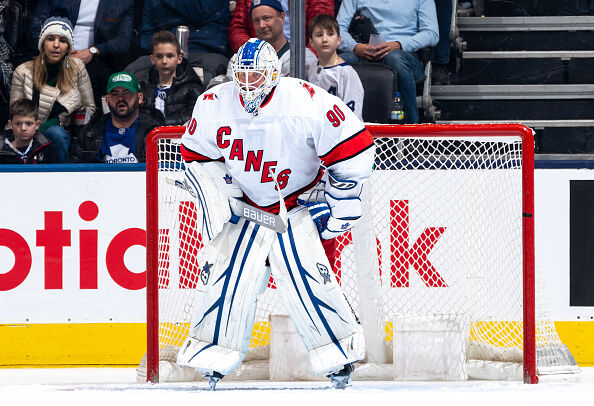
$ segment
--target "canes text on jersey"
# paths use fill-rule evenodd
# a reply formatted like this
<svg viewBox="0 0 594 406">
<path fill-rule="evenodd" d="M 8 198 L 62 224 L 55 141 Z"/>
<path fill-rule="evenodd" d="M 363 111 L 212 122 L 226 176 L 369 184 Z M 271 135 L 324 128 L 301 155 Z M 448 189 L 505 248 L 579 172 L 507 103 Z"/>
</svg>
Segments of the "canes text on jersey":
<svg viewBox="0 0 594 406">
<path fill-rule="evenodd" d="M 287 186 L 291 169 L 284 169 L 280 171 L 276 171 L 277 161 L 262 161 L 263 157 L 263 150 L 248 150 L 244 156 L 243 139 L 235 139 L 231 140 L 227 138 L 232 132 L 231 128 L 227 126 L 223 126 L 218 129 L 216 142 L 218 147 L 222 150 L 230 148 L 229 153 L 228 160 L 232 160 L 245 161 L 245 166 L 244 170 L 247 172 L 255 171 L 256 172 L 261 172 L 261 183 L 274 182 L 271 173 L 276 174 L 278 186 L 283 189 Z"/>
</svg>

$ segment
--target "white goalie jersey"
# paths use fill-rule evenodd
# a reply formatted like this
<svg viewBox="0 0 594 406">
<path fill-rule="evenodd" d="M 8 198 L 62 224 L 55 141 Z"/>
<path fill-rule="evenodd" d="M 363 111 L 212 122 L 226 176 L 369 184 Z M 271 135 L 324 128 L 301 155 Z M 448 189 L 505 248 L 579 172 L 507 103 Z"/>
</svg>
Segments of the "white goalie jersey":
<svg viewBox="0 0 594 406">
<path fill-rule="evenodd" d="M 231 81 L 214 87 L 199 97 L 182 139 L 182 156 L 188 162 L 223 161 L 230 175 L 238 182 L 244 193 L 244 198 L 248 203 L 276 214 L 279 208 L 278 186 L 289 210 L 296 205 L 297 196 L 314 185 L 321 179 L 323 172 L 322 166 L 326 167 L 336 179 L 355 182 L 361 184 L 371 175 L 373 163 L 374 145 L 372 137 L 358 118 L 340 99 L 305 81 L 292 78 L 281 78 L 279 83 L 262 104 L 256 115 L 250 114 L 242 107 L 242 100 L 235 85 Z"/>
<path fill-rule="evenodd" d="M 308 74 L 308 80 L 312 83 L 322 88 L 328 92 L 340 98 L 356 115 L 362 121 L 362 111 L 364 95 L 364 90 L 362 84 L 358 75 L 351 65 L 346 62 L 341 64 L 329 67 L 322 67 L 318 65 L 319 61 L 310 66 Z"/>
</svg>

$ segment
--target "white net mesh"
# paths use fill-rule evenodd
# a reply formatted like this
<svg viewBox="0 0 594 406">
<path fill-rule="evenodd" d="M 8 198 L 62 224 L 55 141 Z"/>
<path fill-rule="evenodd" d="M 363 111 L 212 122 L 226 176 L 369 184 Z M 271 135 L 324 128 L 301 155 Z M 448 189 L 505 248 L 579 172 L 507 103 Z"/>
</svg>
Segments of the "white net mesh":
<svg viewBox="0 0 594 406">
<path fill-rule="evenodd" d="M 522 161 L 522 144 L 519 137 L 468 137 L 413 138 L 387 137 L 375 139 L 377 149 L 373 176 L 364 189 L 365 218 L 358 226 L 338 239 L 334 270 L 354 310 L 360 317 L 366 333 L 368 363 L 390 365 L 395 331 L 408 330 L 411 319 L 449 320 L 461 316 L 469 320 L 470 332 L 462 332 L 467 340 L 461 361 L 474 360 L 522 362 Z M 174 361 L 174 355 L 188 333 L 193 301 L 193 288 L 199 276 L 200 237 L 197 210 L 189 195 L 166 180 L 182 178 L 183 163 L 178 150 L 179 139 L 159 140 L 159 228 L 158 272 L 159 276 L 159 344 L 164 358 Z M 576 365 L 562 344 L 546 311 L 540 304 L 546 302 L 537 293 L 537 351 L 539 368 Z M 254 350 L 245 360 L 265 359 L 270 338 L 269 315 L 285 313 L 276 294 L 273 269 L 269 288 L 260 296 L 250 346 Z M 439 365 L 444 351 L 427 350 L 423 365 Z M 238 375 L 247 369 L 241 366 Z"/>
</svg>

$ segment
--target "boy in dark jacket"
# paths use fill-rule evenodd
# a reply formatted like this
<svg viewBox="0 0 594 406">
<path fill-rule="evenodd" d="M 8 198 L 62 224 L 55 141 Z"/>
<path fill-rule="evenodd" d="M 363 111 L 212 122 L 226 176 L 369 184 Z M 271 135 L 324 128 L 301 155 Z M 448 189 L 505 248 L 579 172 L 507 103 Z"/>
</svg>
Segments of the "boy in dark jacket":
<svg viewBox="0 0 594 406">
<path fill-rule="evenodd" d="M 38 130 L 40 123 L 38 119 L 37 107 L 35 103 L 28 99 L 18 99 L 11 105 L 8 123 L 10 129 L 5 131 L 0 132 L 0 164 L 26 164 L 53 163 L 57 162 L 57 157 L 53 146 L 49 140 Z"/>
<path fill-rule="evenodd" d="M 203 85 L 190 63 L 184 58 L 177 40 L 174 34 L 168 31 L 160 31 L 153 36 L 151 46 L 151 61 L 153 65 L 148 72 L 145 80 L 141 82 L 144 99 L 147 106 L 153 107 L 162 112 L 166 125 L 182 125 L 191 118 L 196 99 L 205 90 Z"/>
</svg>

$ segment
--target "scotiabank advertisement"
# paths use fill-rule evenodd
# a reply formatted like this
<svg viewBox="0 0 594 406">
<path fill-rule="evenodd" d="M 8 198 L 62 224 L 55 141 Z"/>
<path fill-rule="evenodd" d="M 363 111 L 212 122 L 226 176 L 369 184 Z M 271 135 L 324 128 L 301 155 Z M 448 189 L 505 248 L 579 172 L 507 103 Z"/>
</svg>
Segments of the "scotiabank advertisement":
<svg viewBox="0 0 594 406">
<path fill-rule="evenodd" d="M 86 172 L 0 172 L 2 191 L 0 198 L 0 323 L 68 323 L 145 322 L 145 239 L 145 172 Z"/>
</svg>

